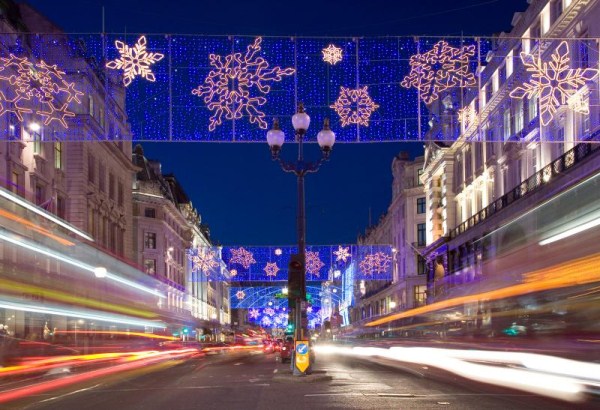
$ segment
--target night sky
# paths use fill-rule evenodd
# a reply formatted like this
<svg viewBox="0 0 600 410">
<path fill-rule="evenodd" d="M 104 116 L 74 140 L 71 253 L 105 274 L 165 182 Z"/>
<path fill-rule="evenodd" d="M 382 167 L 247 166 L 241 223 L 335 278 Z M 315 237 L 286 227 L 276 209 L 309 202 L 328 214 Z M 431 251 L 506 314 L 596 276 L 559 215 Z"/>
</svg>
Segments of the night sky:
<svg viewBox="0 0 600 410">
<path fill-rule="evenodd" d="M 68 33 L 93 33 L 102 31 L 102 5 L 105 11 L 105 31 L 123 33 L 182 33 L 207 34 L 334 36 L 429 35 L 487 35 L 510 30 L 513 13 L 527 8 L 526 0 L 385 1 L 377 0 L 293 1 L 271 0 L 237 1 L 165 0 L 72 0 L 32 0 L 28 2 Z M 161 160 L 164 173 L 174 173 L 201 214 L 203 223 L 209 224 L 213 240 L 223 244 L 262 245 L 296 243 L 296 183 L 294 175 L 282 173 L 277 164 L 272 162 L 267 144 L 179 143 L 143 143 L 147 158 Z M 401 151 L 408 151 L 412 157 L 423 154 L 423 143 L 380 143 L 376 144 L 336 144 L 330 161 L 317 173 L 307 176 L 307 243 L 315 244 L 355 243 L 357 234 L 368 226 L 370 213 L 373 223 L 386 210 L 391 198 L 391 161 Z M 316 159 L 320 154 L 315 143 L 307 147 L 305 156 Z M 283 146 L 283 157 L 291 158 L 297 151 L 292 143 Z M 321 124 L 314 124 L 308 132 L 317 133 Z M 291 125 L 286 125 L 285 132 L 291 132 Z"/>
</svg>

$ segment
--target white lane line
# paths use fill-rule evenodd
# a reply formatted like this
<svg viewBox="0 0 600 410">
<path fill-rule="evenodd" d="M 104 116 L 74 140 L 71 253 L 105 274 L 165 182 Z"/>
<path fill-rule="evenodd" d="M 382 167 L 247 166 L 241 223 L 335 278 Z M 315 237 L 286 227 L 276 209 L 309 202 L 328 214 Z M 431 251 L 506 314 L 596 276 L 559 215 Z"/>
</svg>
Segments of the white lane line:
<svg viewBox="0 0 600 410">
<path fill-rule="evenodd" d="M 235 363 L 234 366 L 242 365 L 244 363 L 241 362 L 237 362 L 239 363 Z"/>
<path fill-rule="evenodd" d="M 277 373 L 278 371 L 278 369 L 274 369 L 273 373 Z"/>
<path fill-rule="evenodd" d="M 42 400 L 38 403 L 41 403 L 59 399 L 65 397 L 72 395 L 89 390 L 93 389 L 101 385 L 102 384 L 98 384 L 93 386 L 86 388 L 81 389 L 71 392 L 58 396 L 53 397 L 43 400 Z"/>
<path fill-rule="evenodd" d="M 303 396 L 308 397 L 312 397 L 331 396 L 364 396 L 362 395 L 364 394 L 360 393 L 344 392 L 346 393 L 324 393 L 310 394 L 306 394 Z"/>
</svg>

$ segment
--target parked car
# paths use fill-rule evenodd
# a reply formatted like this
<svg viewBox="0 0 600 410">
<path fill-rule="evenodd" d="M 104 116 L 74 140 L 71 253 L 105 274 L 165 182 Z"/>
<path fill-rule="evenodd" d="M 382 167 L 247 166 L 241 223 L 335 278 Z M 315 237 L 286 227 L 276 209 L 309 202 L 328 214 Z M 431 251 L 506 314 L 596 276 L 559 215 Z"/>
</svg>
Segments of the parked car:
<svg viewBox="0 0 600 410">
<path fill-rule="evenodd" d="M 294 341 L 292 337 L 287 337 L 283 343 L 280 350 L 279 355 L 280 361 L 283 363 L 287 361 L 291 361 L 292 355 L 294 348 Z"/>
</svg>

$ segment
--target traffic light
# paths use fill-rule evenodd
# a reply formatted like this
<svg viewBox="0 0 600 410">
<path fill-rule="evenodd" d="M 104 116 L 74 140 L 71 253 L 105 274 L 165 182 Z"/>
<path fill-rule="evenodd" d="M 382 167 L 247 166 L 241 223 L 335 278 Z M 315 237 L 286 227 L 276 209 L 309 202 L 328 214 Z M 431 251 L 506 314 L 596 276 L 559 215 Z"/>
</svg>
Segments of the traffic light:
<svg viewBox="0 0 600 410">
<path fill-rule="evenodd" d="M 286 328 L 286 334 L 293 334 L 294 330 L 294 324 L 292 323 L 288 323 L 287 327 Z"/>
<path fill-rule="evenodd" d="M 294 300 L 297 298 L 303 299 L 304 295 L 303 294 L 304 266 L 303 261 L 301 255 L 297 254 L 292 254 L 290 260 L 288 267 L 288 297 L 290 300 Z"/>
</svg>

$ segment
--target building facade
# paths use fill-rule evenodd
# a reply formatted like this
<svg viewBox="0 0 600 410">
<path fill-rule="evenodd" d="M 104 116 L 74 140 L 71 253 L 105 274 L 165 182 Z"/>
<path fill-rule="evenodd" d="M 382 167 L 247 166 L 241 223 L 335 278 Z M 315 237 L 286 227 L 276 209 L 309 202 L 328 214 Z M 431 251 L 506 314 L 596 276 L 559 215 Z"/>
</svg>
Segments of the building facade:
<svg viewBox="0 0 600 410">
<path fill-rule="evenodd" d="M 419 157 L 411 161 L 407 153 L 403 152 L 394 158 L 391 169 L 393 174 L 392 197 L 387 213 L 380 218 L 378 224 L 367 229 L 366 233 L 358 238 L 359 245 L 382 244 L 392 244 L 394 253 L 393 268 L 393 276 L 391 281 L 361 281 L 355 288 L 357 292 L 354 298 L 357 302 L 352 315 L 352 323 L 365 323 L 377 317 L 419 306 L 425 302 L 426 278 L 425 261 L 421 255 L 426 243 L 426 235 L 425 210 L 426 204 L 424 190 L 420 178 L 423 166 L 424 157 Z"/>
<path fill-rule="evenodd" d="M 133 185 L 133 222 L 136 233 L 133 241 L 137 259 L 136 263 L 143 268 L 146 273 L 170 285 L 170 291 L 166 302 L 169 310 L 180 313 L 190 314 L 202 334 L 211 334 L 220 333 L 222 327 L 230 325 L 229 290 L 228 283 L 202 280 L 192 274 L 187 252 L 191 248 L 211 246 L 208 227 L 201 224 L 201 217 L 177 180 L 174 175 L 163 175 L 160 162 L 146 159 L 142 146 L 138 144 L 134 150 L 132 162 L 139 170 Z"/>
<path fill-rule="evenodd" d="M 570 100 L 558 106 L 551 119 L 537 92 L 529 98 L 514 98 L 514 91 L 528 76 L 521 52 L 547 62 L 559 52 L 569 59 L 572 68 L 599 68 L 598 53 L 600 2 L 583 0 L 540 0 L 531 2 L 526 11 L 514 14 L 511 33 L 502 33 L 496 40 L 486 59 L 487 64 L 478 69 L 480 87 L 461 91 L 448 92 L 430 107 L 431 117 L 424 171 L 421 177 L 427 196 L 427 247 L 424 251 L 427 261 L 428 279 L 428 303 L 501 285 L 495 278 L 511 269 L 501 269 L 499 260 L 520 248 L 531 267 L 560 262 L 556 257 L 542 258 L 544 251 L 539 245 L 540 237 L 550 224 L 539 218 L 528 225 L 518 220 L 583 181 L 597 174 L 600 167 L 597 148 L 600 128 L 600 112 L 597 75 L 580 88 Z M 561 252 L 565 260 L 579 253 Z"/>
</svg>

